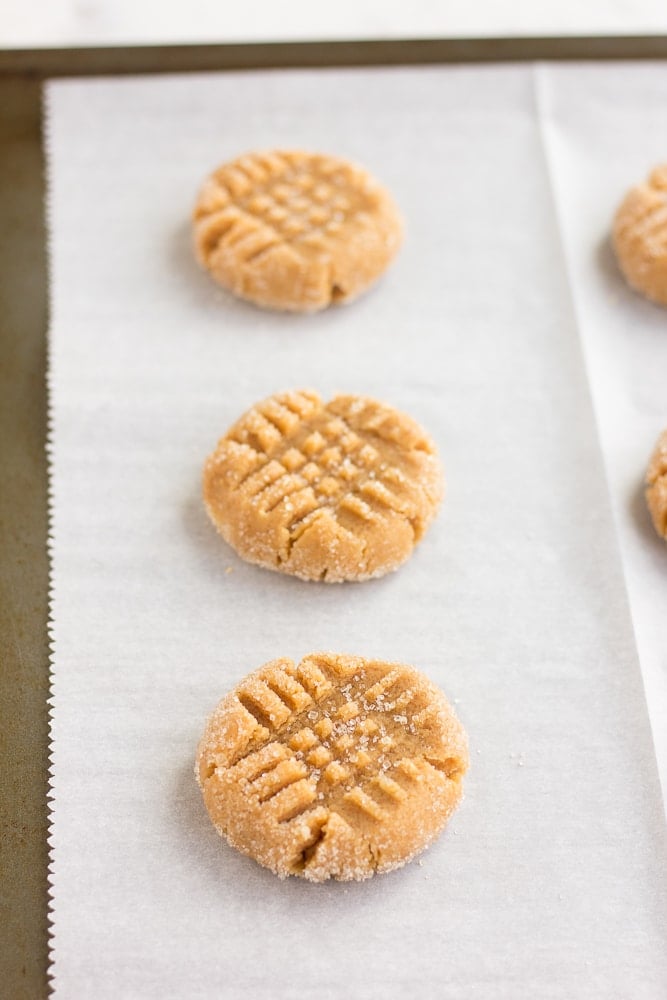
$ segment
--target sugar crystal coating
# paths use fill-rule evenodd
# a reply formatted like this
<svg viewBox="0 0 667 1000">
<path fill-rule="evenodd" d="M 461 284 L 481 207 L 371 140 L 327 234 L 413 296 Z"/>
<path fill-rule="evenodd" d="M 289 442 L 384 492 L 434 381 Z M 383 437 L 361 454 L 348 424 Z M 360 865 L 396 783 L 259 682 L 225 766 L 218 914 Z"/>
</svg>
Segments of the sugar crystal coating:
<svg viewBox="0 0 667 1000">
<path fill-rule="evenodd" d="M 198 750 L 195 772 L 212 822 L 231 845 L 282 877 L 292 874 L 317 882 L 328 879 L 359 880 L 399 867 L 429 845 L 442 830 L 462 797 L 462 780 L 469 762 L 465 732 L 442 692 L 414 667 L 339 654 L 318 653 L 304 657 L 298 665 L 288 658 L 274 660 L 247 677 L 222 700 L 208 722 Z"/>
</svg>

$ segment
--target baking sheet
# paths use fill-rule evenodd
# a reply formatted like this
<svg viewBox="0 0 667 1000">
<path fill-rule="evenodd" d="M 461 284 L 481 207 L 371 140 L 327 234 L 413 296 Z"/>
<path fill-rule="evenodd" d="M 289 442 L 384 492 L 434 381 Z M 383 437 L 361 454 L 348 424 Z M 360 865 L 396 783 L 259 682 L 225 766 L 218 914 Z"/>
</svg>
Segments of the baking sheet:
<svg viewBox="0 0 667 1000">
<path fill-rule="evenodd" d="M 649 728 L 586 381 L 562 258 L 529 67 L 291 73 L 52 83 L 48 88 L 52 294 L 51 360 L 53 531 L 53 977 L 58 997 L 297 997 L 314 988 L 323 998 L 396 996 L 573 997 L 656 997 L 667 989 L 664 823 Z M 470 735 L 472 758 L 466 800 L 445 834 L 418 864 L 359 885 L 283 883 L 222 843 L 208 821 L 192 776 L 193 753 L 207 712 L 248 670 L 277 655 L 300 656 L 317 648 L 406 660 L 429 672 L 455 702 Z M 200 467 L 219 435 L 255 399 L 294 385 L 375 394 L 421 419 L 441 447 L 450 489 L 442 513 L 408 565 L 384 580 L 336 587 L 308 584 L 243 565 L 213 533 L 199 502 Z M 245 149 L 277 145 L 328 149 L 363 162 L 392 188 L 409 225 L 401 258 L 380 286 L 357 304 L 306 319 L 261 313 L 218 290 L 192 263 L 187 219 L 196 187 L 213 165 Z"/>
</svg>

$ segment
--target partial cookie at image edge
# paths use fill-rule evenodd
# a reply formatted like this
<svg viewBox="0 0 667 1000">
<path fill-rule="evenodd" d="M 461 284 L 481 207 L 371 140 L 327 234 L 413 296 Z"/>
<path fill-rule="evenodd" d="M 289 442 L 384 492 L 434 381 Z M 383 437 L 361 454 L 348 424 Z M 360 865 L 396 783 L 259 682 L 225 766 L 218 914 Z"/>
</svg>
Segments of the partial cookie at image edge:
<svg viewBox="0 0 667 1000">
<path fill-rule="evenodd" d="M 647 503 L 655 529 L 659 536 L 667 541 L 667 428 L 661 435 L 652 454 L 647 471 L 645 482 L 646 486 L 645 493 Z"/>
<path fill-rule="evenodd" d="M 620 269 L 626 280 L 633 289 L 659 305 L 667 306 L 667 163 L 654 168 L 648 178 L 630 189 L 621 203 L 614 217 L 612 236 L 612 243 Z"/>
</svg>

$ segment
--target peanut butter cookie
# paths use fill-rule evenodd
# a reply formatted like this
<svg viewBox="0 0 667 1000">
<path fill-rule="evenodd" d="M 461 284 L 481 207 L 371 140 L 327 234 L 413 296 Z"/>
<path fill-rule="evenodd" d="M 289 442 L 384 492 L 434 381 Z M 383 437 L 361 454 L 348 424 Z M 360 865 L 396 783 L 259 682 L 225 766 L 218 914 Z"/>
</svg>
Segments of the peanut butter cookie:
<svg viewBox="0 0 667 1000">
<path fill-rule="evenodd" d="M 388 192 L 363 169 L 342 159 L 295 150 L 248 154 L 218 168 L 204 184 L 194 210 L 194 236 L 197 259 L 221 285 L 237 295 L 262 307 L 299 312 L 316 311 L 355 298 L 380 276 L 395 255 L 401 242 L 402 227 L 398 212 Z"/>
<path fill-rule="evenodd" d="M 407 559 L 437 511 L 443 492 L 442 470 L 434 444 L 413 419 L 386 405 L 369 398 L 341 395 L 325 404 L 314 391 L 295 391 L 276 395 L 251 408 L 225 435 L 205 464 L 203 483 L 204 502 L 215 527 L 245 560 L 309 580 L 337 582 L 378 577 L 396 568 Z"/>
<path fill-rule="evenodd" d="M 667 430 L 665 430 L 660 437 L 650 462 L 646 477 L 646 498 L 656 531 L 663 539 L 667 540 Z"/>
<path fill-rule="evenodd" d="M 654 169 L 646 182 L 641 183 L 629 191 L 616 213 L 613 230 L 613 244 L 620 267 L 628 283 L 637 291 L 657 303 L 667 306 L 667 164 Z"/>
<path fill-rule="evenodd" d="M 327 879 L 360 880 L 401 866 L 430 844 L 444 827 L 462 797 L 462 780 L 468 765 L 467 739 L 463 728 L 441 691 L 414 667 L 323 652 L 307 656 L 296 666 L 289 658 L 274 660 L 250 675 L 222 700 L 209 720 L 198 750 L 195 772 L 212 822 L 231 845 L 282 877 L 294 874 L 318 883 Z"/>
</svg>

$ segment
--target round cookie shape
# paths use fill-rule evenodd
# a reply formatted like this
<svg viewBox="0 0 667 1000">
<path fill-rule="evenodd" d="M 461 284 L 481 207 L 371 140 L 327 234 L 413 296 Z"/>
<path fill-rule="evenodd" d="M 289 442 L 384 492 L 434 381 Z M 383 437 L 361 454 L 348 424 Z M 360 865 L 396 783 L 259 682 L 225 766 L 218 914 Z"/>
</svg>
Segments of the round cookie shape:
<svg viewBox="0 0 667 1000">
<path fill-rule="evenodd" d="M 383 575 L 405 562 L 435 515 L 443 493 L 442 469 L 433 442 L 412 418 L 374 399 L 341 394 L 325 404 L 316 392 L 306 390 L 276 394 L 253 407 L 234 424 L 205 463 L 203 479 L 204 502 L 213 523 L 227 542 L 247 561 L 305 579 L 330 582 L 358 581 Z"/>
<path fill-rule="evenodd" d="M 332 653 L 314 653 L 295 664 L 288 658 L 274 660 L 250 675 L 219 703 L 208 723 L 198 750 L 195 771 L 210 816 L 219 833 L 234 847 L 282 877 L 296 874 L 316 883 L 328 879 L 359 880 L 400 867 L 429 845 L 444 827 L 461 798 L 468 757 L 466 734 L 442 692 L 423 674 L 409 666 Z"/>
<path fill-rule="evenodd" d="M 264 308 L 298 312 L 311 312 L 352 300 L 367 289 L 384 271 L 398 251 L 402 237 L 402 222 L 390 194 L 361 167 L 328 155 L 298 151 L 277 151 L 250 153 L 218 168 L 207 180 L 199 194 L 194 211 L 194 239 L 197 258 L 217 282 L 233 293 Z"/>
<path fill-rule="evenodd" d="M 629 284 L 637 291 L 658 304 L 667 305 L 667 163 L 654 169 L 647 180 L 632 188 L 627 194 L 616 213 L 613 229 L 613 245 L 620 268 Z"/>
<path fill-rule="evenodd" d="M 646 477 L 646 500 L 657 533 L 667 541 L 667 430 L 665 430 L 660 437 L 650 461 Z"/>
</svg>

